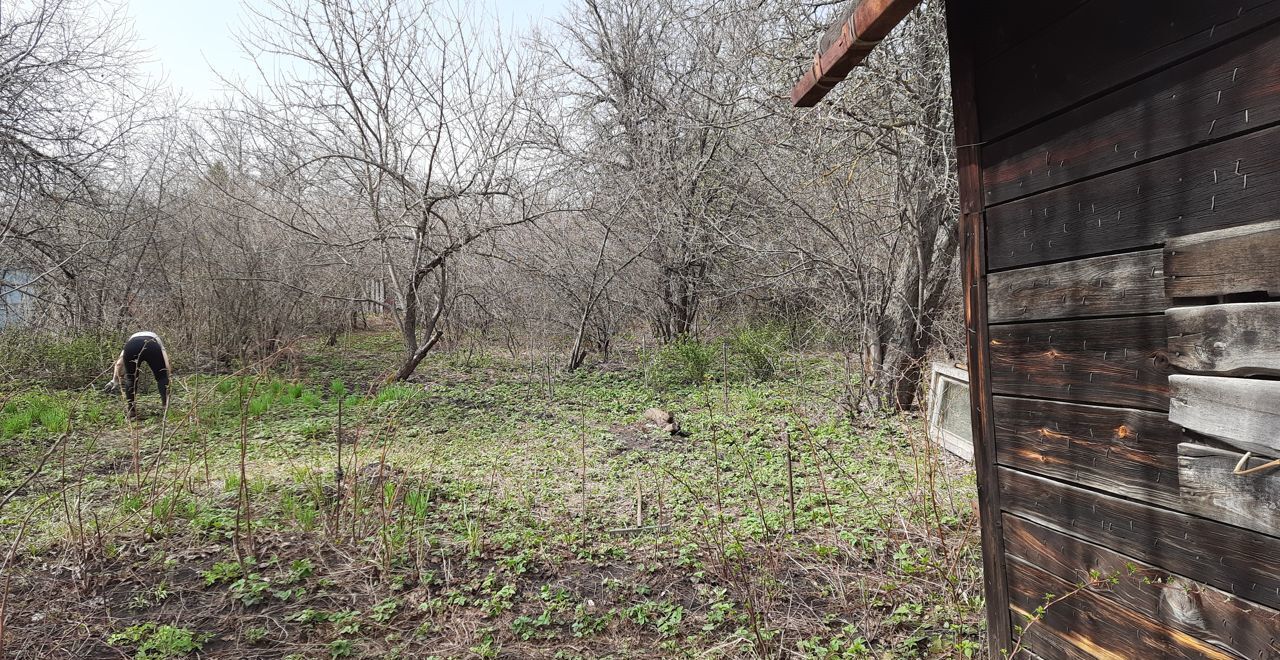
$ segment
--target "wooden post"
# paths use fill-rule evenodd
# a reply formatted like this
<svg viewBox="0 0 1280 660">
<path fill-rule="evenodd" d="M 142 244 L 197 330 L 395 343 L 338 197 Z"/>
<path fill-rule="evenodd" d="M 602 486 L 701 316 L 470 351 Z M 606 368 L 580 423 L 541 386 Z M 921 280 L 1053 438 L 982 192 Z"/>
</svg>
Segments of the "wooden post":
<svg viewBox="0 0 1280 660">
<path fill-rule="evenodd" d="M 788 498 L 790 515 L 791 531 L 794 535 L 796 531 L 796 523 L 793 468 L 793 459 L 790 430 L 784 425 L 783 430 L 783 434 L 786 440 L 786 458 Z"/>
<path fill-rule="evenodd" d="M 639 528 L 643 527 L 643 494 L 641 481 L 638 476 L 635 481 L 635 486 L 636 490 L 635 497 L 635 513 L 636 519 L 635 526 Z"/>
<path fill-rule="evenodd" d="M 983 211 L 979 131 L 975 78 L 974 44 L 976 2 L 969 0 L 950 0 L 946 5 L 951 65 L 953 105 L 961 216 L 959 224 L 965 318 L 967 337 L 975 469 L 978 477 L 978 498 L 990 658 L 1001 658 L 1013 645 L 1005 560 L 999 485 L 991 411 L 993 407 L 989 367 L 986 283 L 985 220 Z"/>
</svg>

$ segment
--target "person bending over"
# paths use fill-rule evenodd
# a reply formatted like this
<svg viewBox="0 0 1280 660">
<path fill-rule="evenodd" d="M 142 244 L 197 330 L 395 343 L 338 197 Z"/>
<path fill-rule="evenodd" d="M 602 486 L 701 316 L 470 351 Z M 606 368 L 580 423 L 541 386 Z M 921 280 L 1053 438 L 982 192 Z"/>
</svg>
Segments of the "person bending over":
<svg viewBox="0 0 1280 660">
<path fill-rule="evenodd" d="M 114 376 L 109 388 L 121 390 L 127 402 L 128 415 L 130 419 L 137 419 L 136 401 L 137 379 L 140 363 L 146 363 L 154 374 L 162 404 L 167 412 L 168 402 L 168 388 L 171 371 L 167 354 L 158 336 L 151 332 L 144 331 L 132 335 L 126 342 L 123 349 L 114 366 Z"/>
</svg>

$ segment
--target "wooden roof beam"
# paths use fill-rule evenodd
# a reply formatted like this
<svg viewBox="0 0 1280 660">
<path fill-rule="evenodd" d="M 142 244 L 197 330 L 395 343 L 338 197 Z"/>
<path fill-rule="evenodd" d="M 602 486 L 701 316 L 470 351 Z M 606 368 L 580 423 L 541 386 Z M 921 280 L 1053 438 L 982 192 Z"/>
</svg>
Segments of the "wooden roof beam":
<svg viewBox="0 0 1280 660">
<path fill-rule="evenodd" d="M 817 104 L 836 84 L 845 79 L 854 67 L 865 59 L 874 48 L 921 0 L 852 0 L 841 19 L 830 27 L 821 41 L 813 65 L 794 86 L 791 92 L 792 105 L 796 107 L 811 107 Z"/>
</svg>

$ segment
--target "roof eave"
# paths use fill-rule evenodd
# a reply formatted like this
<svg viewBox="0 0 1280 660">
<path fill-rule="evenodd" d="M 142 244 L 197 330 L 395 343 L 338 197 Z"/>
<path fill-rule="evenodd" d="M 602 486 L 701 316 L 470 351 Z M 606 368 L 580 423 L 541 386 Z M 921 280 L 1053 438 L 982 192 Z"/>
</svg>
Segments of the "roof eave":
<svg viewBox="0 0 1280 660">
<path fill-rule="evenodd" d="M 811 107 L 817 104 L 835 85 L 844 80 L 856 65 L 863 61 L 879 42 L 918 4 L 921 0 L 854 0 L 841 19 L 830 27 L 822 40 L 813 65 L 794 86 L 791 92 L 792 105 L 796 107 Z"/>
</svg>

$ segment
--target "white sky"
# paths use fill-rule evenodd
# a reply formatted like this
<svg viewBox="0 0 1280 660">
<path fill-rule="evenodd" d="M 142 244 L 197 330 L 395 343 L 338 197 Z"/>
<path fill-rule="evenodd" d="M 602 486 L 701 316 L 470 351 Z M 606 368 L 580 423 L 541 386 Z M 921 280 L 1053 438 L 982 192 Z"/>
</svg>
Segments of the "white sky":
<svg viewBox="0 0 1280 660">
<path fill-rule="evenodd" d="M 213 101 L 223 91 L 210 67 L 232 76 L 252 76 L 253 68 L 235 44 L 232 35 L 239 29 L 245 16 L 244 5 L 253 4 L 256 0 L 125 0 L 128 14 L 133 18 L 140 48 L 149 49 L 147 70 L 156 77 L 164 75 L 169 83 L 196 104 Z M 489 0 L 504 28 L 522 28 L 532 23 L 545 22 L 559 15 L 569 0 Z"/>
</svg>

